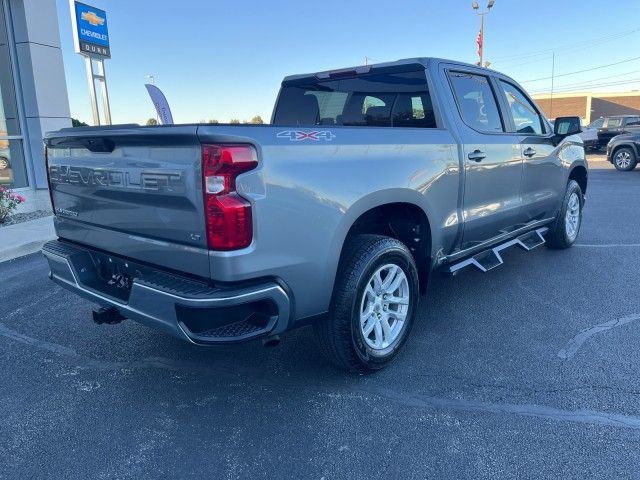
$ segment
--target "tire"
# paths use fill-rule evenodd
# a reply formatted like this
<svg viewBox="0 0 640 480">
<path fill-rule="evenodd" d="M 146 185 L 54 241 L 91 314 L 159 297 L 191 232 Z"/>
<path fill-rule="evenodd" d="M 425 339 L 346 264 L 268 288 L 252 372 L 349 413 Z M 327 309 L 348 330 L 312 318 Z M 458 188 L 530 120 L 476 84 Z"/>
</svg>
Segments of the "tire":
<svg viewBox="0 0 640 480">
<path fill-rule="evenodd" d="M 377 235 L 356 235 L 347 240 L 340 261 L 328 317 L 314 324 L 314 330 L 317 341 L 326 358 L 340 368 L 352 372 L 371 372 L 383 368 L 394 359 L 405 342 L 413 325 L 415 312 L 418 304 L 419 290 L 418 272 L 412 254 L 403 243 L 393 238 Z M 398 299 L 406 297 L 401 304 L 391 301 L 386 307 L 385 299 Z M 386 279 L 392 283 L 386 289 L 387 298 L 382 294 Z M 374 283 L 381 286 L 376 293 L 371 287 Z M 364 319 L 361 323 L 362 311 L 371 313 Z M 377 272 L 382 284 L 373 279 Z"/>
<path fill-rule="evenodd" d="M 577 238 L 582 222 L 582 214 L 584 203 L 584 199 L 581 188 L 575 180 L 569 180 L 559 213 L 546 237 L 546 243 L 548 247 L 556 249 L 565 249 L 572 246 Z M 577 205 L 577 211 L 574 209 Z"/>
<path fill-rule="evenodd" d="M 638 160 L 633 149 L 629 147 L 623 147 L 616 150 L 612 156 L 612 162 L 616 169 L 620 171 L 631 171 L 636 167 Z"/>
</svg>

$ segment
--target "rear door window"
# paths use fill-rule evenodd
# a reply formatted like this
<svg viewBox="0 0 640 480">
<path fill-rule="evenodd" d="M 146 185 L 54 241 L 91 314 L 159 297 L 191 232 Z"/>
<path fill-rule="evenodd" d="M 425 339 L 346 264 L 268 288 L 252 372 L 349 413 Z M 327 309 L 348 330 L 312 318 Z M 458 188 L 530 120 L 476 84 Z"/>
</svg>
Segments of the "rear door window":
<svg viewBox="0 0 640 480">
<path fill-rule="evenodd" d="M 496 133 L 505 131 L 500 115 L 496 99 L 489 81 L 488 77 L 464 72 L 449 72 L 449 76 L 460 113 L 465 123 L 472 128 L 481 132 Z"/>
<path fill-rule="evenodd" d="M 607 122 L 607 128 L 618 128 L 622 126 L 623 120 L 622 118 L 609 118 Z"/>
<path fill-rule="evenodd" d="M 433 128 L 437 126 L 424 70 L 409 72 L 371 73 L 346 78 L 323 80 L 310 79 L 294 80 L 283 84 L 274 115 L 274 124 L 304 126 L 325 125 Z"/>
<path fill-rule="evenodd" d="M 626 125 L 627 126 L 640 126 L 640 117 L 629 117 L 631 118 L 627 118 Z"/>
</svg>

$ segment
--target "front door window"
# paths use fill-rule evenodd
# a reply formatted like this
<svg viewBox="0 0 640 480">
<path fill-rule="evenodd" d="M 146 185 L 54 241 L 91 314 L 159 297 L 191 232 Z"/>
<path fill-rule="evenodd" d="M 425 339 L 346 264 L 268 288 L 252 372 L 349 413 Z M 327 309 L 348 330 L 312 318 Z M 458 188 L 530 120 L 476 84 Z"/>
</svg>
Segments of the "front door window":
<svg viewBox="0 0 640 480">
<path fill-rule="evenodd" d="M 509 106 L 510 112 L 516 128 L 516 132 L 520 134 L 529 134 L 540 135 L 544 133 L 544 129 L 542 119 L 535 107 L 515 86 L 501 80 L 500 83 Z"/>
</svg>

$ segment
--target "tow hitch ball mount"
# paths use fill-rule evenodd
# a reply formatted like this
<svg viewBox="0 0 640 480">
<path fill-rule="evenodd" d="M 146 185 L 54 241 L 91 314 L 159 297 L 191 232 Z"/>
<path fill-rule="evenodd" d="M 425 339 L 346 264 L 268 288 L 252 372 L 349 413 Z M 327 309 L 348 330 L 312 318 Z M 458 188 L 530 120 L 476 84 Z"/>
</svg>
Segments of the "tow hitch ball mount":
<svg viewBox="0 0 640 480">
<path fill-rule="evenodd" d="M 121 322 L 126 319 L 126 318 L 121 315 L 116 308 L 112 307 L 100 307 L 94 309 L 92 313 L 93 319 L 96 324 L 107 324 L 112 325 L 117 324 Z"/>
</svg>

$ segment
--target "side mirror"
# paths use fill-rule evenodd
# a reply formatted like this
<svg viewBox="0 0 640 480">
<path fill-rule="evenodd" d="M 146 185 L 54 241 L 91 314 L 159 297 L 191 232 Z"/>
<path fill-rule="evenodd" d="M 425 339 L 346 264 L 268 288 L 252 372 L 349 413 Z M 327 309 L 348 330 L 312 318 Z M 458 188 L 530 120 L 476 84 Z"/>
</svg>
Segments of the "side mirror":
<svg viewBox="0 0 640 480">
<path fill-rule="evenodd" d="M 555 119 L 554 126 L 554 134 L 558 137 L 564 137 L 580 133 L 582 132 L 581 123 L 580 117 L 574 116 L 576 117 L 559 117 Z"/>
</svg>

